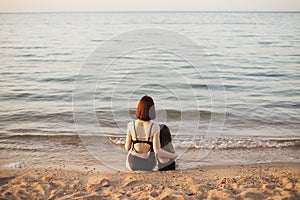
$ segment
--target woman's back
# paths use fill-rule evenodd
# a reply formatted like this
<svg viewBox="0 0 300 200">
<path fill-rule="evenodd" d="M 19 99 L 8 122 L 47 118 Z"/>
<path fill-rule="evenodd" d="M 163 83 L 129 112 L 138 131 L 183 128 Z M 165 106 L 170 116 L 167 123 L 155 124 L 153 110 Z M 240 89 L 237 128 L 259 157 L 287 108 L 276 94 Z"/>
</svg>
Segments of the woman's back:
<svg viewBox="0 0 300 200">
<path fill-rule="evenodd" d="M 148 153 L 151 147 L 152 147 L 153 135 L 157 129 L 158 125 L 147 121 L 135 120 L 137 121 L 131 122 L 127 125 L 129 126 L 128 129 L 131 135 L 133 143 L 134 147 L 133 145 L 134 150 L 138 153 Z"/>
<path fill-rule="evenodd" d="M 128 123 L 128 131 L 127 140 L 125 144 L 125 148 L 131 147 L 131 150 L 127 158 L 127 167 L 132 170 L 138 170 L 151 171 L 155 167 L 156 163 L 153 145 L 153 140 L 154 136 L 157 132 L 155 131 L 159 130 L 159 126 L 156 124 L 150 122 L 146 122 L 141 120 L 136 120 Z"/>
<path fill-rule="evenodd" d="M 133 149 L 138 153 L 148 153 L 150 149 L 151 151 L 152 146 L 153 136 L 153 130 L 152 132 L 153 123 L 151 123 L 148 121 L 143 121 L 137 120 L 134 122 L 132 122 L 132 129 L 134 129 L 130 131 L 133 143 Z"/>
</svg>

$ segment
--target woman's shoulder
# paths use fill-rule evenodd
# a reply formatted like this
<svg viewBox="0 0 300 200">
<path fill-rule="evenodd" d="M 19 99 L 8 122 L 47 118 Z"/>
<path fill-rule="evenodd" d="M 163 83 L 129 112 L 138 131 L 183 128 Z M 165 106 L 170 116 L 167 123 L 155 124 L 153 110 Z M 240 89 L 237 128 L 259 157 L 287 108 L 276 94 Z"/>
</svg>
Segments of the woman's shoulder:
<svg viewBox="0 0 300 200">
<path fill-rule="evenodd" d="M 135 123 L 135 120 L 131 120 L 133 121 L 129 121 L 128 124 L 129 125 L 133 125 L 131 124 Z"/>
<path fill-rule="evenodd" d="M 128 128 L 133 127 L 133 126 L 135 122 L 133 119 L 132 121 L 128 122 L 127 127 Z"/>
<path fill-rule="evenodd" d="M 158 131 L 159 132 L 160 131 L 160 127 L 158 123 L 152 122 L 146 126 L 150 126 L 151 125 L 152 126 L 152 130 L 154 131 Z M 139 120 L 134 120 L 132 121 L 128 122 L 127 127 L 130 128 L 128 127 L 133 127 L 133 125 L 139 124 L 135 122 Z"/>
<path fill-rule="evenodd" d="M 152 127 L 152 131 L 155 133 L 159 133 L 160 132 L 160 128 L 159 124 L 155 123 L 153 123 Z"/>
</svg>

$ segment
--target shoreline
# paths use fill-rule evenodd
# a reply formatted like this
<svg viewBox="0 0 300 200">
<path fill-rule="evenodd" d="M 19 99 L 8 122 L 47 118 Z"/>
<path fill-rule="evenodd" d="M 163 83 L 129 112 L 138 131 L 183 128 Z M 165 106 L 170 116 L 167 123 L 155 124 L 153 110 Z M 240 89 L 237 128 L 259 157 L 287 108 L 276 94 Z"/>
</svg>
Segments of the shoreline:
<svg viewBox="0 0 300 200">
<path fill-rule="evenodd" d="M 25 198 L 36 199 L 94 199 L 98 198 L 109 199 L 202 199 L 243 199 L 247 198 L 252 199 L 281 199 L 285 198 L 290 199 L 300 199 L 300 163 L 294 163 L 282 162 L 280 163 L 269 163 L 237 165 L 230 165 L 226 164 L 222 165 L 206 166 L 193 169 L 162 172 L 130 172 L 108 173 L 99 173 L 58 169 L 0 169 L 0 198 L 11 199 Z"/>
<path fill-rule="evenodd" d="M 85 146 L 79 137 L 70 136 L 68 137 L 59 135 L 54 137 L 34 136 L 18 136 L 11 138 L 1 138 L 0 145 L 1 150 L 0 159 L 1 160 L 0 169 L 8 169 L 19 168 L 23 170 L 30 169 L 51 169 L 74 170 L 86 172 L 106 173 L 122 171 L 124 172 L 127 170 L 125 165 L 127 154 L 122 145 L 114 145 L 109 141 L 101 137 L 93 139 L 90 146 Z M 192 148 L 175 147 L 180 156 L 176 162 L 179 170 L 197 169 L 204 166 L 227 165 L 234 166 L 232 165 L 267 163 L 285 162 L 286 163 L 300 163 L 300 150 L 299 146 L 288 146 L 269 147 L 229 148 L 230 147 L 222 148 L 212 149 L 206 157 L 200 159 L 199 155 L 202 149 Z M 230 142 L 234 144 L 239 142 Z M 87 140 L 88 144 L 91 141 Z"/>
</svg>

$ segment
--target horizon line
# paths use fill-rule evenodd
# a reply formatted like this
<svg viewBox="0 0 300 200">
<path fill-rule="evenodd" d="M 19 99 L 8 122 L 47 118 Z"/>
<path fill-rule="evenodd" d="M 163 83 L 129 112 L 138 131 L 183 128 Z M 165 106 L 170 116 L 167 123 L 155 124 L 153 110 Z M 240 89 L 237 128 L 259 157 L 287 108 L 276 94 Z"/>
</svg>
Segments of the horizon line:
<svg viewBox="0 0 300 200">
<path fill-rule="evenodd" d="M 199 11 L 195 10 L 185 11 L 172 11 L 164 10 L 158 11 L 160 10 L 146 11 L 134 11 L 136 10 L 129 11 L 123 10 L 125 11 L 0 11 L 0 14 L 49 14 L 68 13 L 299 13 L 300 11 L 274 10 L 248 10 L 231 11 L 225 10 L 221 11 L 216 10 L 206 11 Z"/>
</svg>

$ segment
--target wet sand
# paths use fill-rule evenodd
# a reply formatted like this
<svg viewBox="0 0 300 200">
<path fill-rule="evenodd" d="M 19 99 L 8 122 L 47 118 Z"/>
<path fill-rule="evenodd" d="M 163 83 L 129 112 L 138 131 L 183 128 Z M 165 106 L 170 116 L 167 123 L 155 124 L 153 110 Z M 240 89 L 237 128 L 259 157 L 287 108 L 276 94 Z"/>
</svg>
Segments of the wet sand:
<svg viewBox="0 0 300 200">
<path fill-rule="evenodd" d="M 230 165 L 208 166 L 200 167 L 196 169 L 171 171 L 165 172 L 137 172 L 103 173 L 66 170 L 62 169 L 4 169 L 0 170 L 0 198 L 3 199 L 166 199 L 273 199 L 300 199 L 300 163 L 289 163 L 277 163 L 242 165 Z"/>
<path fill-rule="evenodd" d="M 25 170 L 38 169 L 61 170 L 70 170 L 83 172 L 104 173 L 115 173 L 119 171 L 126 172 L 125 164 L 127 153 L 122 145 L 116 146 L 99 140 L 98 145 L 91 146 L 88 151 L 86 147 L 82 143 L 78 137 L 70 136 L 57 136 L 53 137 L 37 136 L 4 137 L 0 138 L 0 147 L 1 151 L 0 156 L 0 170 L 8 169 L 20 169 Z M 196 169 L 204 166 L 229 165 L 231 166 L 244 164 L 245 165 L 261 163 L 275 163 L 279 162 L 286 163 L 300 163 L 300 149 L 298 145 L 295 147 L 269 148 L 239 148 L 217 149 L 212 149 L 206 157 L 201 159 L 199 157 L 200 149 L 184 149 L 176 148 L 176 153 L 184 152 L 177 161 L 179 171 L 182 170 Z"/>
</svg>

